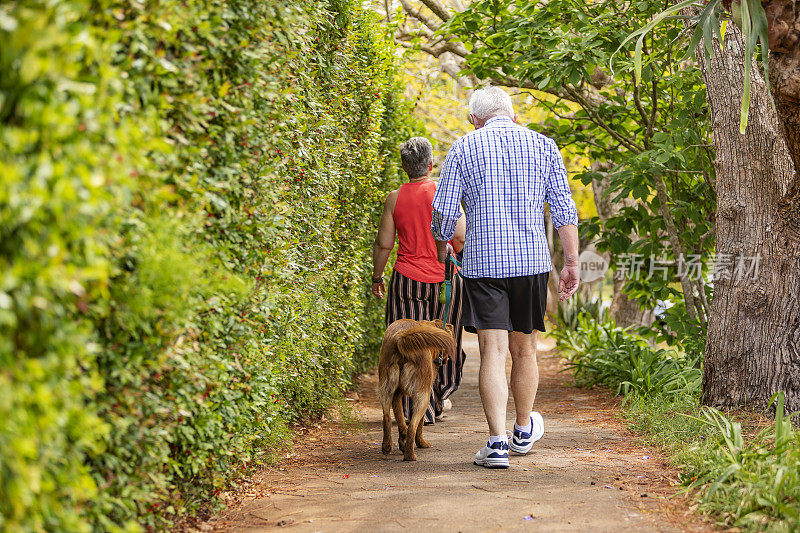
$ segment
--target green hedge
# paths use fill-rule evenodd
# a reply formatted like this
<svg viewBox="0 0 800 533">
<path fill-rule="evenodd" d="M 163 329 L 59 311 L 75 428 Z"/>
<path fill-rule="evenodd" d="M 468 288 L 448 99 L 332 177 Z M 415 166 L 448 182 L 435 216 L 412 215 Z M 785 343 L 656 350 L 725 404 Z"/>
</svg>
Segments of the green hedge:
<svg viewBox="0 0 800 533">
<path fill-rule="evenodd" d="M 357 365 L 371 361 L 380 338 L 381 305 L 367 294 L 369 251 L 383 192 L 399 180 L 396 144 L 418 131 L 403 98 L 392 41 L 360 3 L 274 0 L 154 0 L 142 3 L 105 0 L 31 0 L 0 6 L 0 387 L 0 531 L 105 531 L 167 527 L 176 517 L 197 511 L 250 465 L 262 462 L 288 437 L 287 425 L 301 417 L 322 413 L 338 399 Z"/>
</svg>

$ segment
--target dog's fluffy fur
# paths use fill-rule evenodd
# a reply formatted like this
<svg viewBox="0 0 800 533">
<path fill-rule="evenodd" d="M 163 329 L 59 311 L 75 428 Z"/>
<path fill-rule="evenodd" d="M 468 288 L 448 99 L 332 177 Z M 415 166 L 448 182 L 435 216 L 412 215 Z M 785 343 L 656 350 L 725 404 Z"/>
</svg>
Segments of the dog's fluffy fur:
<svg viewBox="0 0 800 533">
<path fill-rule="evenodd" d="M 378 395 L 383 411 L 383 433 L 382 452 L 387 455 L 391 450 L 391 411 L 393 407 L 399 434 L 398 444 L 404 453 L 404 460 L 415 461 L 414 443 L 421 448 L 431 447 L 423 438 L 423 418 L 426 411 L 437 368 L 435 360 L 441 351 L 444 359 L 454 358 L 455 344 L 452 325 L 448 324 L 446 330 L 442 329 L 442 321 L 418 321 L 407 319 L 400 319 L 389 325 L 385 333 L 381 349 L 378 370 L 379 378 Z M 411 397 L 413 415 L 407 427 L 402 408 L 402 398 L 404 394 Z"/>
</svg>

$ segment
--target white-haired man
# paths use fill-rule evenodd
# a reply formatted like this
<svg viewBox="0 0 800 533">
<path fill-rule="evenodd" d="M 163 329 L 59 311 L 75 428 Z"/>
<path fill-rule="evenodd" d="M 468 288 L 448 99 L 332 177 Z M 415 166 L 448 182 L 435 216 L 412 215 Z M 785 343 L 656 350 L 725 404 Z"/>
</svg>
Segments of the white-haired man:
<svg viewBox="0 0 800 533">
<path fill-rule="evenodd" d="M 464 280 L 462 323 L 468 331 L 477 332 L 480 352 L 479 390 L 489 429 L 489 442 L 475 455 L 474 464 L 490 468 L 508 468 L 508 450 L 525 455 L 544 432 L 544 420 L 533 408 L 539 377 L 536 355 L 537 330 L 543 332 L 548 278 L 552 266 L 544 225 L 544 203 L 548 202 L 553 223 L 558 229 L 564 250 L 565 264 L 561 273 L 559 290 L 562 301 L 575 293 L 579 284 L 577 214 L 561 155 L 553 140 L 518 124 L 509 95 L 499 87 L 474 91 L 469 103 L 470 119 L 476 130 L 457 140 L 446 155 L 433 203 L 432 233 L 436 240 L 440 262 L 446 259 L 448 241 L 453 235 L 462 199 L 467 221 L 462 273 Z M 505 364 L 507 350 L 512 356 L 511 386 L 516 414 L 512 442 L 508 443 L 506 432 L 506 409 L 508 398 Z"/>
</svg>

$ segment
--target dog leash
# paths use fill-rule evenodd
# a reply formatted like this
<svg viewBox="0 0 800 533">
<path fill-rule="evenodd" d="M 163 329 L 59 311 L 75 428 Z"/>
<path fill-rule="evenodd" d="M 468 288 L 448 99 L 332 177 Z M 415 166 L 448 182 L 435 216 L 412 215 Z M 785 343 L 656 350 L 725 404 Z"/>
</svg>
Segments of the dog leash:
<svg viewBox="0 0 800 533">
<path fill-rule="evenodd" d="M 449 313 L 452 297 L 452 278 L 455 267 L 461 267 L 461 263 L 452 255 L 448 255 L 447 261 L 445 263 L 445 278 L 444 282 L 445 294 L 444 310 L 442 319 L 443 323 L 443 330 L 446 330 L 447 320 Z M 439 352 L 438 357 L 434 360 L 439 367 L 443 364 L 444 360 L 441 352 Z"/>
<path fill-rule="evenodd" d="M 446 329 L 452 297 L 452 279 L 455 267 L 461 267 L 461 263 L 452 255 L 448 255 L 448 262 L 445 263 L 445 300 L 444 304 L 445 304 L 443 316 L 443 329 Z"/>
</svg>

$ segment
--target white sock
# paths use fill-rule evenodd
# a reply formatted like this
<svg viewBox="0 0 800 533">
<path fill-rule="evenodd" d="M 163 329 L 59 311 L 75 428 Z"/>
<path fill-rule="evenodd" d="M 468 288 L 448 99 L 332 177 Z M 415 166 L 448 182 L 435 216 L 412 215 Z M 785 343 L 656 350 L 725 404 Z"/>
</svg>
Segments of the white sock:
<svg viewBox="0 0 800 533">
<path fill-rule="evenodd" d="M 489 438 L 489 445 L 500 442 L 507 443 L 507 435 L 503 434 L 505 435 L 491 436 Z"/>
<path fill-rule="evenodd" d="M 525 433 L 531 433 L 532 429 L 532 425 L 530 417 L 528 420 L 528 424 L 525 426 L 519 426 L 519 425 L 515 423 L 514 426 L 515 430 Z"/>
</svg>

